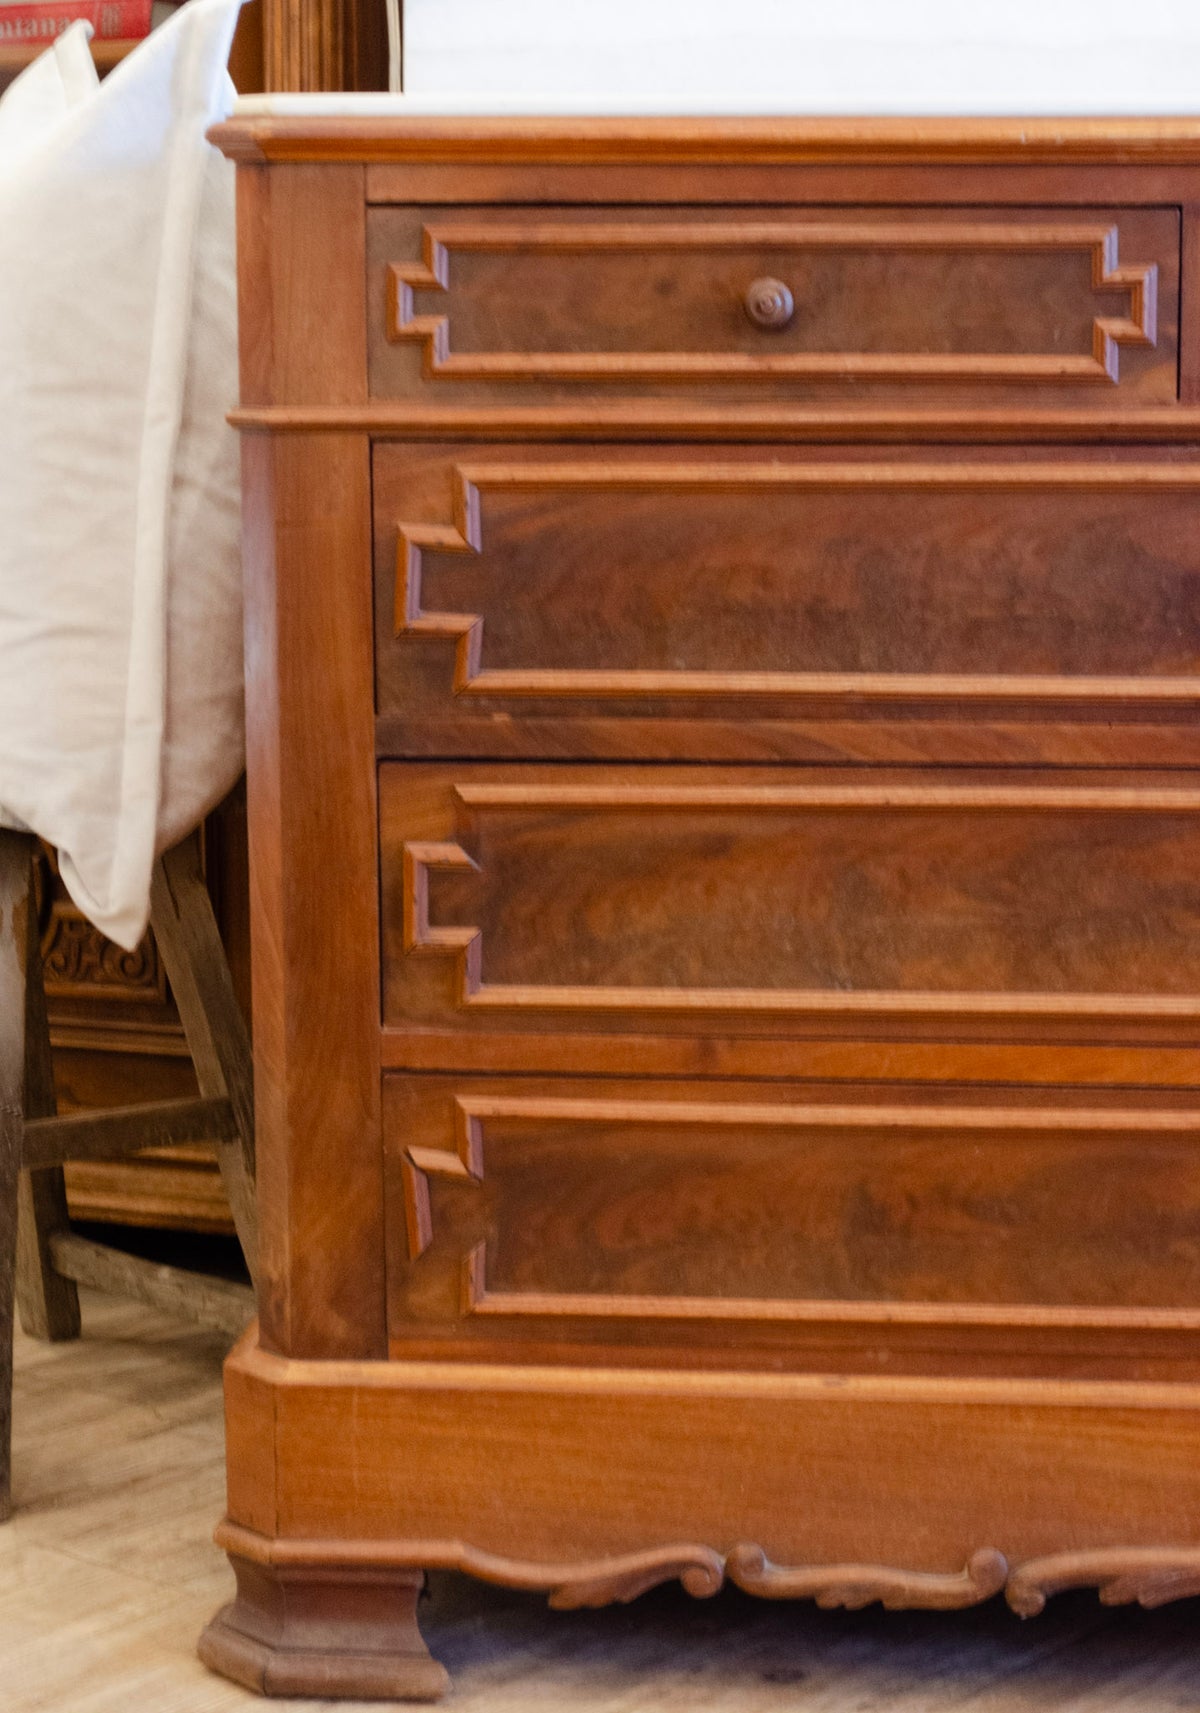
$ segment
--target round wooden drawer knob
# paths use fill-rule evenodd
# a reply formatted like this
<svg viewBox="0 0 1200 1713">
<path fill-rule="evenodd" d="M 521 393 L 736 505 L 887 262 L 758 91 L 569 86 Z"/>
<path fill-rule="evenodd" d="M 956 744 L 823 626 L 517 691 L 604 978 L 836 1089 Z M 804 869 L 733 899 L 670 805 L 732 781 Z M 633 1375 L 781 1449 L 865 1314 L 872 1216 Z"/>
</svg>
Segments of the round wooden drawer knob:
<svg viewBox="0 0 1200 1713">
<path fill-rule="evenodd" d="M 767 277 L 754 280 L 746 291 L 744 302 L 747 315 L 756 325 L 765 329 L 778 330 L 785 328 L 791 321 L 794 313 L 794 301 L 792 291 L 782 282 L 774 278 Z"/>
</svg>

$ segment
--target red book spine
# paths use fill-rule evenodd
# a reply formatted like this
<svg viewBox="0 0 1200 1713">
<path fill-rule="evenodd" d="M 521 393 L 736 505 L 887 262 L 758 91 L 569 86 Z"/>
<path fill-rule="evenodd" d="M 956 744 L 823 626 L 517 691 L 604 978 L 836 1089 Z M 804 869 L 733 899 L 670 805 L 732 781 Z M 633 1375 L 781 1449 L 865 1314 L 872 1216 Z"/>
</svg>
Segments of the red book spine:
<svg viewBox="0 0 1200 1713">
<path fill-rule="evenodd" d="M 125 39 L 143 37 L 150 32 L 152 0 L 0 0 L 0 45 L 50 43 L 72 23 L 80 19 L 91 22 L 97 39 Z"/>
</svg>

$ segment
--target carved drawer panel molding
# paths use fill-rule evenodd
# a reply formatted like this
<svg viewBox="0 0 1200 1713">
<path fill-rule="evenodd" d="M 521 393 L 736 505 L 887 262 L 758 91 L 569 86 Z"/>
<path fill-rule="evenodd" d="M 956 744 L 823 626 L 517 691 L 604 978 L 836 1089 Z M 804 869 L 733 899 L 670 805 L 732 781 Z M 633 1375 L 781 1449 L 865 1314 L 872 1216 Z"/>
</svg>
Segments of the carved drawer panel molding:
<svg viewBox="0 0 1200 1713">
<path fill-rule="evenodd" d="M 883 722 L 930 759 L 964 760 L 962 725 L 981 760 L 999 759 L 1006 744 L 1043 761 L 1070 756 L 1084 726 L 1096 758 L 1159 760 L 1164 725 L 1195 750 L 1200 635 L 1200 465 L 1035 458 L 893 460 L 752 453 L 736 448 L 667 451 L 382 446 L 375 455 L 378 731 L 385 754 L 438 744 L 444 752 L 544 754 L 551 720 L 555 747 L 587 755 L 723 755 L 746 721 L 817 731 Z"/>
<path fill-rule="evenodd" d="M 817 1324 L 1014 1329 L 1091 1328 L 1122 1336 L 1134 1328 L 1194 1335 L 1200 1328 L 1200 1182 L 1196 1156 L 1200 1112 L 1179 1107 L 966 1104 L 950 1092 L 883 1105 L 869 1090 L 819 1103 L 795 1085 L 713 1082 L 702 1090 L 671 1083 L 473 1082 L 451 1077 L 388 1078 L 385 1093 L 393 1327 L 397 1336 L 425 1331 L 484 1337 L 585 1334 L 623 1339 L 632 1323 L 689 1323 L 669 1336 L 686 1344 L 762 1340 L 774 1350 Z"/>
<path fill-rule="evenodd" d="M 963 783 L 956 774 L 823 775 L 813 783 L 771 769 L 441 766 L 392 763 L 381 769 L 385 1023 L 396 1026 L 543 1031 L 547 1069 L 563 1031 L 631 1027 L 680 1028 L 692 1033 L 849 1033 L 880 1020 L 913 1033 L 1016 1035 L 1066 1029 L 1076 1039 L 1109 1039 L 1123 1028 L 1191 1042 L 1200 1014 L 1200 905 L 1193 882 L 1200 856 L 1200 790 L 1176 783 L 1110 784 L 1079 774 L 1049 784 L 1038 772 Z"/>
<path fill-rule="evenodd" d="M 372 390 L 405 395 L 452 389 L 469 397 L 505 386 L 539 398 L 582 384 L 632 393 L 701 387 L 779 397 L 867 389 L 861 398 L 935 392 L 983 398 L 1034 389 L 1051 398 L 1086 403 L 1098 389 L 1142 404 L 1176 399 L 1179 224 L 1174 209 L 1097 211 L 895 209 L 655 210 L 635 209 L 433 210 L 378 208 L 369 217 L 368 264 L 374 321 Z"/>
</svg>

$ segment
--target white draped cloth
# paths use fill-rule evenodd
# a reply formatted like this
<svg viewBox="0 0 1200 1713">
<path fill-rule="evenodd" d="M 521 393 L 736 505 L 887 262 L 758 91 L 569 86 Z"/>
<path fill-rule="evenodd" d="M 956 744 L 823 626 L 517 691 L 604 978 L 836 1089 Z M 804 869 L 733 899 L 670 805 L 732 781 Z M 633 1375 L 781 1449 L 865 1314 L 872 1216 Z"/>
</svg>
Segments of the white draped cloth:
<svg viewBox="0 0 1200 1713">
<path fill-rule="evenodd" d="M 34 831 L 58 850 L 62 876 L 75 903 L 109 937 L 131 948 L 145 931 L 153 857 L 188 832 L 235 782 L 244 764 L 237 437 L 224 420 L 237 395 L 233 169 L 205 139 L 206 128 L 229 112 L 234 93 L 225 69 L 240 0 L 191 0 L 99 84 L 82 24 L 74 26 L 8 89 L 0 104 L 0 820 Z"/>
</svg>

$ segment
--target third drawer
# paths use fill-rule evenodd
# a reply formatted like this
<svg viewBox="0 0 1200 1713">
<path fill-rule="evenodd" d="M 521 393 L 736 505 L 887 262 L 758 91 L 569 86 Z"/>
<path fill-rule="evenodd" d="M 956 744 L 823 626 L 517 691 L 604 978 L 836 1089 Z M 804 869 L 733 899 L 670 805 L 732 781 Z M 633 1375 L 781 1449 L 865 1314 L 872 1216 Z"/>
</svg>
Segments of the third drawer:
<svg viewBox="0 0 1200 1713">
<path fill-rule="evenodd" d="M 395 1068 L 463 1068 L 668 1074 L 797 1075 L 1178 1084 L 1195 1082 L 1194 1039 L 1200 1012 L 1200 789 L 1189 775 L 1033 770 L 875 769 L 462 763 L 387 763 L 380 770 L 384 1063 Z"/>
</svg>

